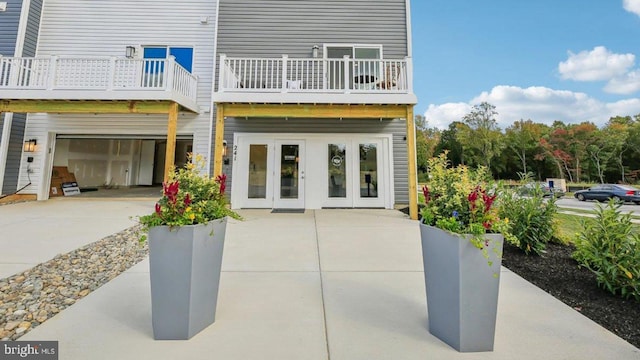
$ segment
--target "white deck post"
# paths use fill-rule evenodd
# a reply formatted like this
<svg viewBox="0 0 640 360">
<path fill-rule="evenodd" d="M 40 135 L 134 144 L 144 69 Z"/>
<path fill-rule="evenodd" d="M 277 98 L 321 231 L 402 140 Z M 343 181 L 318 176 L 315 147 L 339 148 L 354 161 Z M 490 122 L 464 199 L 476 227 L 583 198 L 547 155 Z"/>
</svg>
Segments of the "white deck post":
<svg viewBox="0 0 640 360">
<path fill-rule="evenodd" d="M 173 89 L 173 84 L 175 75 L 175 71 L 176 67 L 175 57 L 170 55 L 168 58 L 167 64 L 167 68 L 165 71 L 166 77 L 165 90 L 168 91 L 172 91 Z"/>
<path fill-rule="evenodd" d="M 226 61 L 226 54 L 220 54 L 219 68 L 219 72 L 218 91 L 223 93 L 227 86 L 226 71 L 227 66 Z"/>
<path fill-rule="evenodd" d="M 53 54 L 50 58 L 49 69 L 49 76 L 47 88 L 49 90 L 53 90 L 55 87 L 56 83 L 57 63 L 58 57 L 54 55 Z"/>
<path fill-rule="evenodd" d="M 116 64 L 116 57 L 112 57 L 110 58 L 109 67 L 109 77 L 107 85 L 107 90 L 111 92 L 114 88 L 115 79 L 115 75 L 116 71 L 115 72 Z"/>
<path fill-rule="evenodd" d="M 413 71 L 412 58 L 410 57 L 405 57 L 406 65 L 406 72 L 405 76 L 407 83 L 407 89 L 406 89 L 408 93 L 413 93 Z"/>
<path fill-rule="evenodd" d="M 350 73 L 349 69 L 349 65 L 350 59 L 348 55 L 344 55 L 343 57 L 343 61 L 344 81 L 344 92 L 347 94 L 351 92 L 349 73 Z"/>
<path fill-rule="evenodd" d="M 288 92 L 287 91 L 287 71 L 288 55 L 283 55 L 282 58 L 282 84 L 281 91 L 284 93 Z"/>
</svg>

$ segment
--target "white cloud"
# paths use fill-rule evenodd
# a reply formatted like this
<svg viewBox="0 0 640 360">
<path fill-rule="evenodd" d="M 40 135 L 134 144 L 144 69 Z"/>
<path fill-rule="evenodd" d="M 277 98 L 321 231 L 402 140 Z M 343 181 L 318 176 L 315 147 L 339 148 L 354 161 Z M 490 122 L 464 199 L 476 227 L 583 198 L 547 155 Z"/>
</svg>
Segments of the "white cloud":
<svg viewBox="0 0 640 360">
<path fill-rule="evenodd" d="M 635 55 L 631 54 L 614 54 L 602 46 L 598 46 L 591 51 L 583 51 L 577 54 L 570 52 L 567 60 L 558 64 L 558 69 L 563 79 L 567 79 L 579 81 L 591 81 L 608 80 L 622 76 L 634 65 L 635 59 Z"/>
<path fill-rule="evenodd" d="M 472 105 L 465 103 L 444 103 L 446 104 L 438 105 L 430 104 L 425 114 L 425 118 L 427 122 L 427 126 L 443 129 L 447 128 L 450 123 L 454 121 L 461 121 L 462 117 L 471 111 Z"/>
<path fill-rule="evenodd" d="M 521 119 L 530 119 L 536 122 L 550 125 L 556 120 L 560 120 L 566 123 L 579 123 L 585 121 L 590 121 L 600 126 L 607 122 L 610 117 L 620 115 L 622 116 L 640 114 L 640 99 L 630 99 L 607 104 L 599 101 L 583 93 L 539 87 L 522 88 L 514 86 L 499 85 L 495 87 L 489 92 L 484 92 L 467 103 L 447 103 L 439 105 L 431 104 L 425 113 L 425 117 L 428 122 L 428 126 L 444 129 L 453 121 L 461 121 L 463 116 L 469 112 L 472 106 L 486 101 L 496 106 L 498 125 L 503 129 Z"/>
<path fill-rule="evenodd" d="M 623 6 L 626 11 L 633 13 L 639 16 L 640 16 L 640 0 L 623 0 Z"/>
<path fill-rule="evenodd" d="M 603 90 L 609 93 L 620 94 L 629 94 L 634 93 L 640 91 L 640 70 L 636 70 L 628 73 L 623 76 L 611 79 Z"/>
</svg>

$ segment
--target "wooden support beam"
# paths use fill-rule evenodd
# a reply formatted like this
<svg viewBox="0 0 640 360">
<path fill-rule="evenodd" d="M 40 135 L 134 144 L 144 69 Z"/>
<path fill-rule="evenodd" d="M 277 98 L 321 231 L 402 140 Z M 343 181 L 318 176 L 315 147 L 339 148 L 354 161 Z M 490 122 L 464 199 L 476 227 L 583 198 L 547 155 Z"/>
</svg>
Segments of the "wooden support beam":
<svg viewBox="0 0 640 360">
<path fill-rule="evenodd" d="M 410 219 L 418 220 L 417 190 L 417 167 L 416 144 L 416 136 L 414 118 L 413 106 L 411 105 L 406 107 L 407 144 L 408 158 L 409 206 Z"/>
<path fill-rule="evenodd" d="M 225 116 L 232 117 L 269 117 L 314 118 L 347 118 L 370 119 L 389 119 L 402 118 L 406 116 L 406 105 L 382 105 L 370 104 L 366 105 L 354 104 L 247 104 L 235 103 L 233 104 L 225 104 Z"/>
<path fill-rule="evenodd" d="M 103 101 L 99 100 L 79 100 L 75 101 L 63 100 L 0 100 L 0 112 L 31 113 L 88 113 L 95 114 L 99 113 L 120 114 L 128 114 L 132 113 L 147 114 L 168 114 L 170 106 L 175 103 L 168 101 L 148 101 L 126 100 Z"/>
<path fill-rule="evenodd" d="M 213 175 L 216 176 L 222 174 L 223 152 L 224 130 L 224 118 L 227 104 L 216 104 L 217 111 L 216 112 L 215 133 L 214 156 L 214 168 Z"/>
<path fill-rule="evenodd" d="M 172 103 L 169 108 L 168 119 L 167 142 L 166 147 L 164 179 L 165 182 L 168 181 L 169 174 L 173 170 L 175 163 L 175 155 L 176 143 L 177 131 L 178 109 L 178 103 Z"/>
</svg>

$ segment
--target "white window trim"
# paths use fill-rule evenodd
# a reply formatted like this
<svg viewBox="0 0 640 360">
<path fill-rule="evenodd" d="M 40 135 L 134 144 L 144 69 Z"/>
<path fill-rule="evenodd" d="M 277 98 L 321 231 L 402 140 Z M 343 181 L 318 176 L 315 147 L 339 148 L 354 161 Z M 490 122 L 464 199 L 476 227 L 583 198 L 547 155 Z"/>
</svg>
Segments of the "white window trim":
<svg viewBox="0 0 640 360">
<path fill-rule="evenodd" d="M 352 53 L 350 57 L 354 59 L 355 53 L 355 48 L 375 48 L 379 49 L 380 53 L 380 60 L 384 59 L 383 48 L 383 44 L 372 44 L 350 43 L 327 43 L 323 45 L 323 58 L 327 60 L 327 52 L 328 48 L 345 48 L 352 47 Z"/>
</svg>

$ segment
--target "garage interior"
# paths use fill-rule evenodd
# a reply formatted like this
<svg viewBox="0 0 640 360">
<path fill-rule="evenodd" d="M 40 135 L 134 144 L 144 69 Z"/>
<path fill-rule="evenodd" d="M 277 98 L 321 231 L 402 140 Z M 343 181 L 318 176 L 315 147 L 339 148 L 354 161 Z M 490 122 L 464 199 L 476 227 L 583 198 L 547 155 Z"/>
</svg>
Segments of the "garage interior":
<svg viewBox="0 0 640 360">
<path fill-rule="evenodd" d="M 49 197 L 63 196 L 62 183 L 76 182 L 80 190 L 80 196 L 86 197 L 123 196 L 159 196 L 164 173 L 166 150 L 166 137 L 162 135 L 154 136 L 139 136 L 121 137 L 89 135 L 57 135 L 56 140 L 52 174 Z M 193 147 L 193 137 L 178 137 L 176 143 L 175 167 L 185 166 L 187 160 L 187 154 L 191 152 Z"/>
</svg>

